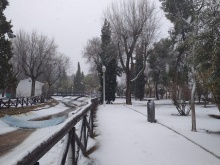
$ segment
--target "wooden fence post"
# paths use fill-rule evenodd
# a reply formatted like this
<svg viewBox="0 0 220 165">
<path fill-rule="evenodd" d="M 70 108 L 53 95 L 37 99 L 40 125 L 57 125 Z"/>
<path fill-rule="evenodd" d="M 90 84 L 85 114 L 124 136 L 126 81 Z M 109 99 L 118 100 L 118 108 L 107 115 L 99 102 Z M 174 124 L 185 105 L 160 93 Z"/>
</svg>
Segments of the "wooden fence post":
<svg viewBox="0 0 220 165">
<path fill-rule="evenodd" d="M 16 99 L 16 108 L 18 105 L 18 101 L 19 101 L 17 97 Z"/>
<path fill-rule="evenodd" d="M 87 129 L 86 123 L 87 119 L 86 116 L 88 115 L 84 115 L 83 120 L 83 138 L 85 150 L 86 152 L 87 144 L 87 133 L 86 129 Z"/>
<path fill-rule="evenodd" d="M 22 97 L 21 104 L 23 108 L 24 101 L 24 98 Z"/>
<path fill-rule="evenodd" d="M 10 108 L 10 104 L 11 100 L 9 98 L 8 103 L 8 108 Z"/>
<path fill-rule="evenodd" d="M 74 126 L 72 130 L 73 132 L 71 143 L 72 155 L 72 161 L 73 165 L 77 165 L 75 152 L 76 152 L 75 148 L 76 146 L 75 142 L 76 144 L 75 139 L 75 128 Z"/>
</svg>

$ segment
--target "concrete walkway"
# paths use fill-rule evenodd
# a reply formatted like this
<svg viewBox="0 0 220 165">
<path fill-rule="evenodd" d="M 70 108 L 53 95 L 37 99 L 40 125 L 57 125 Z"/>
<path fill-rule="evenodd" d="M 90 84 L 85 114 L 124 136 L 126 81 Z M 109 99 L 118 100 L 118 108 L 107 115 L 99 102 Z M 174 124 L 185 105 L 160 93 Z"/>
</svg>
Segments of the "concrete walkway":
<svg viewBox="0 0 220 165">
<path fill-rule="evenodd" d="M 140 114 L 132 110 L 132 106 L 129 108 L 121 104 L 111 104 L 113 105 L 100 106 L 97 113 L 97 123 L 96 134 L 99 134 L 96 138 L 98 145 L 98 149 L 89 156 L 92 161 L 90 164 L 97 165 L 167 165 L 220 165 L 220 160 L 198 146 L 194 144 L 188 140 L 169 129 L 157 123 L 151 123 L 147 122 L 146 116 Z"/>
</svg>

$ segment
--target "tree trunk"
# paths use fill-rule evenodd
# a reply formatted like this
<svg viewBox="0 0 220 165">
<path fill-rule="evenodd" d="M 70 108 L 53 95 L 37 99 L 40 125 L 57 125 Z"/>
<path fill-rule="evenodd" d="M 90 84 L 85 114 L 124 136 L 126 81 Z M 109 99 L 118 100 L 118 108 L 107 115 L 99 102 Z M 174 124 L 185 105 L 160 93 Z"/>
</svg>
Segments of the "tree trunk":
<svg viewBox="0 0 220 165">
<path fill-rule="evenodd" d="M 156 99 L 159 100 L 158 89 L 158 82 L 156 80 L 155 85 L 155 89 Z"/>
<path fill-rule="evenodd" d="M 5 93 L 5 89 L 3 89 L 2 92 L 2 97 L 4 97 Z"/>
<path fill-rule="evenodd" d="M 126 104 L 131 105 L 132 104 L 131 99 L 131 84 L 130 80 L 131 80 L 130 76 L 130 72 L 128 72 L 130 71 L 126 72 L 126 84 L 127 88 L 126 89 Z"/>
<path fill-rule="evenodd" d="M 204 107 L 207 108 L 207 101 L 208 95 L 204 95 Z"/>
<path fill-rule="evenodd" d="M 166 99 L 168 99 L 168 95 L 167 92 L 168 90 L 166 88 Z"/>
<path fill-rule="evenodd" d="M 201 101 L 201 96 L 198 96 L 199 104 Z"/>
<path fill-rule="evenodd" d="M 198 131 L 196 129 L 196 120 L 195 105 L 195 97 L 196 83 L 195 72 L 194 68 L 192 68 L 193 80 L 193 85 L 191 93 L 191 104 L 192 118 L 192 131 L 194 132 Z"/>
<path fill-rule="evenodd" d="M 35 82 L 36 82 L 35 78 L 30 79 L 32 80 L 31 93 L 31 97 L 35 96 Z"/>
<path fill-rule="evenodd" d="M 198 131 L 196 129 L 196 120 L 195 105 L 195 98 L 196 84 L 196 80 L 195 65 L 195 55 L 197 40 L 196 38 L 198 35 L 197 36 L 198 32 L 198 16 L 196 16 L 195 28 L 193 34 L 193 41 L 194 39 L 192 54 L 193 60 L 192 69 L 192 73 L 193 85 L 191 93 L 191 103 L 192 119 L 192 131 L 194 132 Z"/>
<path fill-rule="evenodd" d="M 51 91 L 51 86 L 53 85 L 49 84 L 48 85 L 48 89 L 46 89 L 46 98 L 50 99 L 48 98 L 50 98 L 50 94 L 52 94 Z M 72 92 L 71 91 L 71 93 L 72 93 Z"/>
<path fill-rule="evenodd" d="M 191 103 L 192 119 L 192 131 L 195 132 L 196 132 L 196 119 L 195 104 L 195 100 L 196 84 L 196 78 L 194 66 L 192 66 L 192 75 L 193 85 L 191 93 Z M 195 44 L 192 46 L 194 47 L 193 51 L 193 55 L 194 55 L 195 49 Z"/>
</svg>

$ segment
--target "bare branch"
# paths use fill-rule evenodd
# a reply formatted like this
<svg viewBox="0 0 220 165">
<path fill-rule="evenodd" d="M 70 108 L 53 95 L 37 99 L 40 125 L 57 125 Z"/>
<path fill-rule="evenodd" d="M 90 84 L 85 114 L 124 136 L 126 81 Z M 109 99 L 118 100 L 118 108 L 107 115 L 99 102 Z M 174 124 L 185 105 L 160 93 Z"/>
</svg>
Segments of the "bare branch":
<svg viewBox="0 0 220 165">
<path fill-rule="evenodd" d="M 51 58 L 55 54 L 57 47 L 54 41 L 55 40 L 49 40 L 47 36 L 40 35 L 35 31 L 34 30 L 31 34 L 27 34 L 24 30 L 20 30 L 18 34 L 15 36 L 17 36 L 14 40 L 13 39 L 14 55 L 19 62 L 22 67 L 25 74 L 27 76 L 31 78 L 33 83 L 32 84 L 32 97 L 34 94 L 34 84 L 36 80 L 45 70 L 45 68 L 48 62 Z"/>
</svg>

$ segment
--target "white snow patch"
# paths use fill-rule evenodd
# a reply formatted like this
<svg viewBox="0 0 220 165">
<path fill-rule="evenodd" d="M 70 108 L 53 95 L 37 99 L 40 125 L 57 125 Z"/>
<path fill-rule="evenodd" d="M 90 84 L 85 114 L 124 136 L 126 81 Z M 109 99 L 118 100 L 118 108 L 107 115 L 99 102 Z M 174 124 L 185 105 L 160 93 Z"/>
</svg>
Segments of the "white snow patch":
<svg viewBox="0 0 220 165">
<path fill-rule="evenodd" d="M 140 165 L 153 164 L 174 165 L 196 164 L 205 165 L 209 164 L 216 165 L 220 163 L 219 159 L 199 147 L 176 133 L 156 123 L 151 123 L 147 122 L 147 106 L 146 108 L 147 101 L 133 101 L 133 105 L 113 104 L 112 105 L 100 106 L 98 111 L 97 118 L 98 118 L 97 125 L 98 125 L 97 130 L 100 135 L 96 138 L 100 145 L 97 151 L 96 151 L 90 155 L 91 159 L 86 161 L 96 165 L 110 165 L 114 164 L 123 165 L 132 165 L 136 164 Z M 171 100 L 162 100 L 158 101 L 155 101 L 156 105 L 156 119 L 160 122 L 170 127 L 219 156 L 220 156 L 220 152 L 219 135 L 205 133 L 202 129 L 207 129 L 215 131 L 220 131 L 218 120 L 206 116 L 210 113 L 215 114 L 220 114 L 216 108 L 212 108 L 208 110 L 204 110 L 201 106 L 196 106 L 197 112 L 197 128 L 199 132 L 191 132 L 191 116 L 175 116 L 171 114 L 177 114 L 177 111 L 174 106 L 170 104 Z M 120 99 L 116 102 L 119 103 Z"/>
<path fill-rule="evenodd" d="M 147 101 L 137 101 L 133 100 L 133 105 L 125 105 L 125 99 L 117 99 L 112 105 L 99 106 L 97 113 L 97 118 L 95 131 L 98 136 L 93 140 L 90 139 L 88 146 L 90 148 L 96 145 L 99 148 L 86 158 L 80 155 L 79 164 L 87 165 L 89 164 L 98 165 L 135 165 L 133 164 L 142 165 L 150 164 L 161 165 L 172 165 L 176 164 L 180 165 L 191 164 L 208 165 L 206 164 L 219 165 L 220 160 L 214 156 L 173 131 L 157 123 L 151 123 L 147 122 Z M 191 132 L 191 116 L 177 116 L 178 113 L 171 100 L 155 100 L 156 108 L 155 114 L 157 121 L 176 131 L 200 145 L 220 157 L 220 151 L 219 134 L 206 133 L 206 130 L 215 132 L 220 131 L 219 120 L 207 116 L 210 114 L 220 115 L 218 109 L 214 106 L 209 105 L 209 108 L 205 108 L 201 105 L 196 105 L 197 127 L 198 132 Z M 34 141 L 39 142 L 43 141 L 52 135 L 48 133 L 54 133 L 60 130 L 65 123 L 58 124 L 60 125 L 47 128 L 39 129 L 29 136 L 22 144 L 18 146 L 10 153 L 0 158 L 0 164 L 7 163 L 9 165 L 16 161 L 16 159 L 32 150 L 35 146 Z M 55 165 L 59 159 L 60 152 L 62 152 L 63 139 L 58 143 L 40 160 L 40 164 L 47 165 Z M 61 108 L 66 109 L 62 103 L 59 108 L 56 110 L 56 108 L 43 112 L 36 113 L 35 115 L 39 115 L 48 114 L 55 111 Z M 13 129 L 0 120 L 0 131 L 4 130 L 5 131 Z M 75 113 L 80 113 L 86 106 L 75 111 Z M 71 114 L 67 120 L 67 122 L 76 115 L 76 114 Z M 80 127 L 80 122 L 76 127 L 76 129 Z"/>
</svg>

